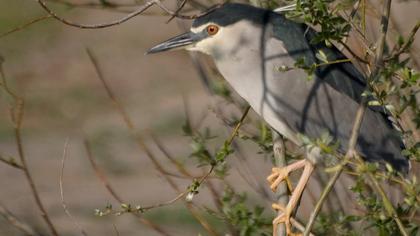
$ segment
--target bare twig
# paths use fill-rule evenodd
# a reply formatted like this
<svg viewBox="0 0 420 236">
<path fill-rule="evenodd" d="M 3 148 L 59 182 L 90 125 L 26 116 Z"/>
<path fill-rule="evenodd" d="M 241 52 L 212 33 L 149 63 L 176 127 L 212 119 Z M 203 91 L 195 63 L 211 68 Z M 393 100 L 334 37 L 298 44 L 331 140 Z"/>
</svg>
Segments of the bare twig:
<svg viewBox="0 0 420 236">
<path fill-rule="evenodd" d="M 0 75 L 2 79 L 2 84 L 7 93 L 14 99 L 15 105 L 11 110 L 12 120 L 14 124 L 14 130 L 15 138 L 17 146 L 18 154 L 22 168 L 37 206 L 41 213 L 42 218 L 46 223 L 53 236 L 59 236 L 52 222 L 49 217 L 47 212 L 42 202 L 30 171 L 27 164 L 22 141 L 21 134 L 21 128 L 23 119 L 24 109 L 24 100 L 13 92 L 7 85 L 2 65 L 3 60 L 4 59 L 0 58 Z"/>
<path fill-rule="evenodd" d="M 99 78 L 106 90 L 109 97 L 117 108 L 129 130 L 133 135 L 136 139 L 137 143 L 141 150 L 145 152 L 147 157 L 152 161 L 158 171 L 163 174 L 164 177 L 168 182 L 175 190 L 179 191 L 179 189 L 173 180 L 169 176 L 165 174 L 166 172 L 154 156 L 153 154 L 145 143 L 143 137 L 138 134 L 135 129 L 134 124 L 128 114 L 115 96 L 104 78 L 97 61 L 91 51 L 87 50 L 88 55 L 94 66 L 97 72 Z M 143 212 L 155 208 L 161 207 L 173 204 L 184 197 L 191 192 L 189 188 L 179 194 L 174 198 L 165 202 L 145 207 L 141 206 L 136 211 Z M 236 125 L 231 134 L 229 138 L 225 141 L 225 145 L 230 146 L 237 135 L 239 130 L 245 119 L 250 109 L 250 106 L 248 106 L 242 116 L 240 120 Z M 187 203 L 186 205 L 192 214 L 208 232 L 212 235 L 217 235 L 217 234 L 202 217 L 192 210 L 191 205 Z M 215 166 L 211 166 L 207 173 L 195 182 L 197 186 L 201 186 L 207 180 L 214 170 Z"/>
<path fill-rule="evenodd" d="M 136 139 L 138 145 L 141 150 L 145 152 L 147 157 L 151 160 L 157 170 L 162 173 L 167 182 L 171 185 L 172 188 L 179 192 L 181 191 L 174 181 L 165 173 L 168 173 L 157 160 L 153 154 L 146 145 L 142 137 L 136 133 L 134 125 L 128 114 L 115 96 L 105 80 L 99 67 L 98 63 L 92 53 L 88 50 L 88 54 L 91 60 L 94 65 L 100 79 L 107 92 L 108 95 L 118 110 L 129 130 L 133 135 Z M 143 212 L 150 209 L 167 206 L 172 204 L 185 197 L 190 191 L 190 189 L 186 189 L 180 193 L 172 199 L 165 202 L 152 205 L 140 208 L 139 211 Z M 212 235 L 217 235 L 216 233 L 202 217 L 196 212 L 192 210 L 192 206 L 187 203 L 186 205 L 191 213 L 208 232 Z M 214 167 L 213 165 L 206 174 L 200 178 L 198 182 L 198 186 L 201 186 L 202 184 L 210 175 L 213 171 Z"/>
<path fill-rule="evenodd" d="M 87 236 L 87 234 L 80 224 L 78 222 L 71 214 L 67 207 L 67 205 L 64 199 L 64 191 L 63 184 L 64 172 L 65 162 L 68 146 L 69 139 L 67 138 L 64 145 L 63 153 L 62 158 L 62 162 L 60 174 L 59 183 L 60 191 L 61 203 L 64 210 L 66 214 L 79 230 L 82 235 Z"/>
<path fill-rule="evenodd" d="M 107 179 L 106 176 L 98 166 L 95 161 L 92 154 L 91 148 L 89 142 L 85 139 L 83 143 L 85 148 L 88 159 L 96 175 L 105 187 L 107 190 L 112 196 L 112 197 L 120 203 L 122 203 L 124 202 L 120 196 L 116 193 Z"/>
<path fill-rule="evenodd" d="M 401 54 L 407 52 L 414 41 L 415 37 L 416 34 L 420 27 L 420 21 L 418 21 L 411 31 L 407 38 L 406 42 L 400 47 L 394 49 L 395 53 L 392 54 L 388 57 L 384 59 L 386 61 L 399 56 Z"/>
<path fill-rule="evenodd" d="M 115 224 L 113 224 L 113 228 L 116 234 L 116 236 L 120 236 L 119 230 L 118 229 Z"/>
<path fill-rule="evenodd" d="M 153 139 L 156 145 L 160 150 L 170 161 L 184 177 L 191 179 L 195 179 L 198 177 L 195 177 L 189 172 L 187 168 L 175 159 L 166 149 L 162 143 L 156 136 L 152 135 L 152 139 Z M 212 182 L 208 180 L 208 181 L 205 182 L 212 196 L 214 202 L 217 208 L 221 211 L 222 206 L 221 205 L 219 193 L 216 190 Z M 230 224 L 227 224 L 227 226 L 232 235 L 236 235 L 236 231 L 232 228 Z M 192 214 L 196 213 L 195 209 L 190 209 L 191 208 L 190 203 L 186 203 L 188 208 Z M 208 225 L 209 224 L 205 223 L 204 222 L 203 227 L 207 227 Z M 197 217 L 201 220 L 201 216 Z"/>
<path fill-rule="evenodd" d="M 23 146 L 21 135 L 21 127 L 23 115 L 24 102 L 21 99 L 18 104 L 17 117 L 14 130 L 15 132 L 15 139 L 17 144 L 18 154 L 20 161 L 22 165 L 25 176 L 28 182 L 33 196 L 35 200 L 36 204 L 41 212 L 41 216 L 47 224 L 53 236 L 58 236 L 58 233 L 49 217 L 47 212 L 42 202 L 37 189 L 35 183 L 27 165 L 25 156 Z"/>
<path fill-rule="evenodd" d="M 100 180 L 112 197 L 121 204 L 125 203 L 123 200 L 112 187 L 108 180 L 103 172 L 96 163 L 91 150 L 89 142 L 85 139 L 84 141 L 84 145 L 86 150 L 87 156 L 92 167 L 95 172 L 96 175 Z M 159 226 L 149 220 L 144 218 L 140 215 L 136 214 L 134 214 L 139 220 L 140 222 L 161 234 L 162 235 L 166 236 L 170 236 L 170 234 L 168 233 Z"/>
<path fill-rule="evenodd" d="M 8 159 L 4 157 L 0 154 L 0 162 L 2 162 L 10 166 L 18 169 L 23 170 L 23 166 L 16 162 L 17 161 L 13 158 L 10 158 Z"/>
<path fill-rule="evenodd" d="M 172 16 L 168 19 L 167 23 L 168 23 L 174 19 L 184 7 L 188 0 L 182 0 L 182 2 L 181 2 L 176 10 Z"/>
<path fill-rule="evenodd" d="M 14 33 L 18 31 L 20 31 L 38 22 L 51 18 L 51 16 L 50 15 L 46 15 L 34 19 L 15 28 L 4 33 L 0 34 L 0 38 L 4 37 L 10 34 Z"/>
<path fill-rule="evenodd" d="M 26 235 L 30 236 L 34 236 L 37 235 L 36 231 L 30 226 L 27 224 L 21 221 L 17 218 L 8 210 L 1 204 L 0 205 L 0 215 L 2 215 L 9 223 L 22 232 Z"/>
<path fill-rule="evenodd" d="M 193 19 L 199 16 L 207 13 L 208 11 L 199 14 L 187 15 L 183 15 L 178 13 L 179 9 L 175 12 L 170 10 L 159 0 L 150 0 L 146 2 L 136 10 L 119 19 L 107 23 L 93 24 L 82 24 L 76 23 L 61 17 L 53 11 L 46 5 L 44 1 L 40 0 L 37 0 L 41 7 L 47 12 L 54 18 L 59 21 L 67 25 L 79 28 L 86 29 L 96 29 L 105 28 L 121 24 L 141 14 L 148 9 L 154 5 L 156 5 L 162 10 L 168 14 L 175 17 L 185 19 Z M 210 11 L 214 9 L 214 8 L 208 10 Z"/>
<path fill-rule="evenodd" d="M 62 4 L 68 7 L 77 7 L 81 6 L 92 7 L 102 7 L 109 8 L 128 7 L 135 7 L 140 5 L 140 3 L 138 2 L 126 3 L 120 2 L 116 3 L 118 2 L 102 1 L 97 1 L 85 2 L 85 1 L 81 3 L 77 2 L 73 2 L 62 0 L 45 0 L 46 2 L 50 2 L 55 3 Z"/>
</svg>

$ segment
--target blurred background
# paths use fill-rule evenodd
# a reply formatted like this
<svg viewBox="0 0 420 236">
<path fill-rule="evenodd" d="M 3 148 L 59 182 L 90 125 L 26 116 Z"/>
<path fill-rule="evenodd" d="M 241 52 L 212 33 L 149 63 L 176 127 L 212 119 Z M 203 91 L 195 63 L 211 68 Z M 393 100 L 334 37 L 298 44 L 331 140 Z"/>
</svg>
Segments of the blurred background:
<svg viewBox="0 0 420 236">
<path fill-rule="evenodd" d="M 104 29 L 85 30 L 67 26 L 53 19 L 46 19 L 17 32 L 0 37 L 0 55 L 4 58 L 3 68 L 10 88 L 25 99 L 25 105 L 22 132 L 22 141 L 28 164 L 42 200 L 54 224 L 62 235 L 78 235 L 79 230 L 63 210 L 59 187 L 63 150 L 67 139 L 68 143 L 63 179 L 64 196 L 68 209 L 76 220 L 89 235 L 160 235 L 130 215 L 97 217 L 94 213 L 97 208 L 103 209 L 109 203 L 118 208 L 119 204 L 108 192 L 96 175 L 90 164 L 84 142 L 89 142 L 93 156 L 115 190 L 128 204 L 149 205 L 172 199 L 177 194 L 137 145 L 116 108 L 108 96 L 86 51 L 88 47 L 96 59 L 105 79 L 134 122 L 136 132 L 143 135 L 146 143 L 164 167 L 174 171 L 174 167 L 150 137 L 152 133 L 173 157 L 188 167 L 197 176 L 203 174 L 196 161 L 191 160 L 191 139 L 185 136 L 182 129 L 187 117 L 202 127 L 210 127 L 215 138 L 210 141 L 216 150 L 230 134 L 219 114 L 229 117 L 239 117 L 242 111 L 220 98 L 209 93 L 187 51 L 178 51 L 155 55 L 144 55 L 148 48 L 183 31 L 182 25 L 188 26 L 191 22 L 175 20 L 165 23 L 170 17 L 159 15 L 163 11 L 153 6 L 147 14 L 138 16 L 120 25 Z M 251 205 L 258 204 L 266 208 L 265 213 L 269 218 L 274 215 L 270 208 L 271 203 L 260 196 L 262 192 L 269 199 L 274 197 L 269 193 L 265 180 L 272 166 L 270 159 L 260 153 L 256 144 L 249 142 L 244 145 L 242 158 L 235 155 L 229 156 L 232 169 L 227 180 L 239 190 L 246 192 Z M 38 232 L 44 234 L 48 231 L 35 204 L 28 185 L 22 172 L 0 162 L 0 206 L 9 210 L 18 218 L 32 226 Z M 144 216 L 174 235 L 190 235 L 207 234 L 181 201 L 164 208 L 159 208 L 146 212 Z M 0 35 L 46 14 L 34 0 L 0 0 Z M 119 18 L 134 7 L 103 9 L 92 7 L 74 7 L 50 1 L 49 6 L 61 16 L 78 23 L 103 23 Z M 18 154 L 12 122 L 9 113 L 10 97 L 0 92 L 0 155 L 17 158 Z M 419 18 L 419 1 L 402 2 L 396 1 L 393 8 L 393 13 L 400 32 L 406 35 Z M 203 187 L 193 201 L 214 208 L 208 188 Z M 0 235 L 24 235 L 4 219 L 0 217 Z M 243 163 L 245 157 L 248 170 L 252 173 L 253 188 L 237 170 Z M 311 193 L 306 192 L 302 201 L 308 201 L 319 194 L 319 187 L 313 185 Z M 183 191 L 192 182 L 187 179 L 173 178 Z M 204 217 L 216 227 L 221 224 L 212 214 L 203 213 Z M 73 0 L 75 4 L 96 3 L 92 1 Z M 216 189 L 223 190 L 222 184 L 213 180 Z M 309 214 L 305 204 L 300 214 Z M 170 8 L 175 6 L 175 2 L 165 2 Z M 136 1 L 117 1 L 122 4 Z M 414 49 L 420 44 L 417 38 Z M 208 62 L 204 56 L 199 59 Z"/>
</svg>

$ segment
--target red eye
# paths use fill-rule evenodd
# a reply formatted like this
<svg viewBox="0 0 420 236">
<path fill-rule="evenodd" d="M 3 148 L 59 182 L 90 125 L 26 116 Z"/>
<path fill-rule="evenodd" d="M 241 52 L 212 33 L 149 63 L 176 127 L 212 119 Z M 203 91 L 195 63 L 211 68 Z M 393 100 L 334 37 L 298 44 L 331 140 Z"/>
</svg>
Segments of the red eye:
<svg viewBox="0 0 420 236">
<path fill-rule="evenodd" d="M 218 32 L 219 28 L 218 26 L 214 25 L 210 25 L 205 29 L 207 29 L 207 33 L 210 35 L 214 35 Z"/>
</svg>

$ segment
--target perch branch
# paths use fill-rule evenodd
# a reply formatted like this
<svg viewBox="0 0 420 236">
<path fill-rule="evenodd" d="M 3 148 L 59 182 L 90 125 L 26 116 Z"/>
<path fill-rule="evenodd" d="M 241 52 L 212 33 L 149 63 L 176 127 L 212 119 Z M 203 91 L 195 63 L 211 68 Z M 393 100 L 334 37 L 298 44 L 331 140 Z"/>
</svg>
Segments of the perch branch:
<svg viewBox="0 0 420 236">
<path fill-rule="evenodd" d="M 275 164 L 277 167 L 281 168 L 287 165 L 285 145 L 283 137 L 280 134 L 273 130 L 272 132 L 273 136 L 273 148 Z M 284 180 L 283 182 L 279 184 L 277 190 L 276 194 L 278 198 L 278 204 L 285 206 L 287 205 L 289 199 L 288 194 L 288 188 L 287 184 Z M 286 234 L 285 226 L 282 224 L 277 227 L 277 232 L 272 233 L 278 236 L 285 236 Z M 282 211 L 278 211 L 277 215 L 279 216 L 283 214 L 283 212 Z"/>
</svg>

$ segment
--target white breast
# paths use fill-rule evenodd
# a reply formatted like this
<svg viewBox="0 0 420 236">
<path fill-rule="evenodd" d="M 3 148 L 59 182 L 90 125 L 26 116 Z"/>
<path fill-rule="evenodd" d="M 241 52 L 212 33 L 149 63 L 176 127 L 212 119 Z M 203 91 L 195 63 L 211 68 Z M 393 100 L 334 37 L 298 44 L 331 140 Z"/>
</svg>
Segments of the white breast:
<svg viewBox="0 0 420 236">
<path fill-rule="evenodd" d="M 297 137 L 297 132 L 292 129 L 284 120 L 281 116 L 288 116 L 282 112 L 281 107 L 277 107 L 273 108 L 271 104 L 276 104 L 272 95 L 281 96 L 281 91 L 271 91 L 278 86 L 271 86 L 277 84 L 279 80 L 292 76 L 296 77 L 300 76 L 304 79 L 305 73 L 295 71 L 291 73 L 287 72 L 279 72 L 278 67 L 285 65 L 291 67 L 294 65 L 294 61 L 287 53 L 283 45 L 280 41 L 271 39 L 266 42 L 267 48 L 275 49 L 265 55 L 266 61 L 265 65 L 261 65 L 260 61 L 261 55 L 259 48 L 254 48 L 249 44 L 247 50 L 241 50 L 231 57 L 215 60 L 219 70 L 224 77 L 238 94 L 249 103 L 252 108 L 271 126 L 280 133 L 297 144 L 300 144 L 300 140 Z M 282 61 L 283 65 L 280 65 L 277 59 L 276 64 L 270 62 L 270 58 L 280 54 L 285 54 Z M 253 47 L 259 47 L 255 45 Z"/>
</svg>

